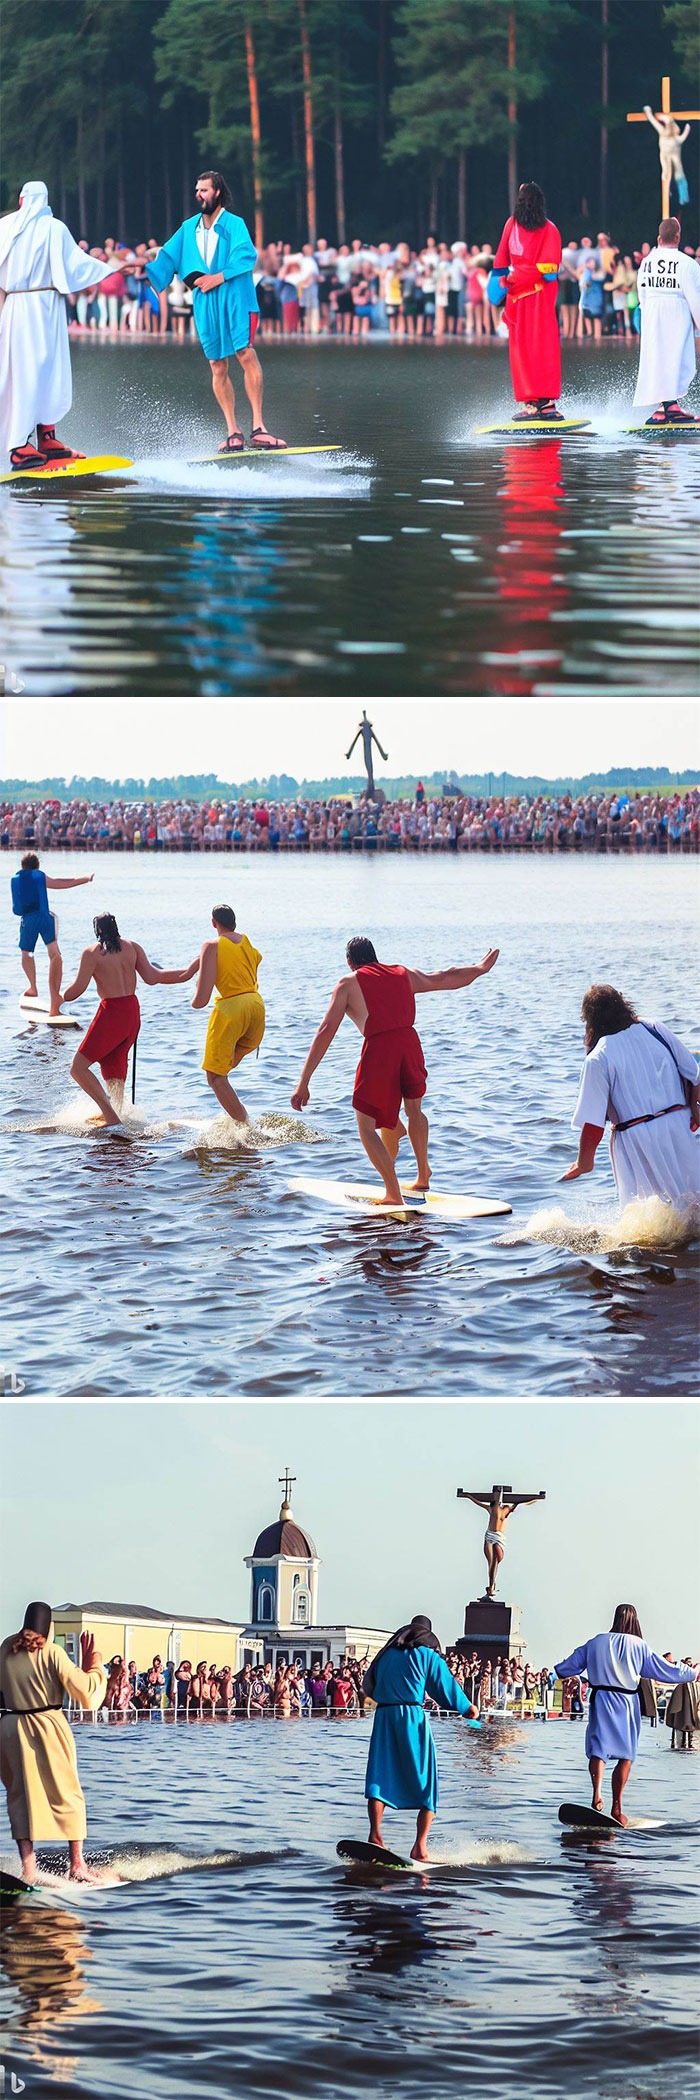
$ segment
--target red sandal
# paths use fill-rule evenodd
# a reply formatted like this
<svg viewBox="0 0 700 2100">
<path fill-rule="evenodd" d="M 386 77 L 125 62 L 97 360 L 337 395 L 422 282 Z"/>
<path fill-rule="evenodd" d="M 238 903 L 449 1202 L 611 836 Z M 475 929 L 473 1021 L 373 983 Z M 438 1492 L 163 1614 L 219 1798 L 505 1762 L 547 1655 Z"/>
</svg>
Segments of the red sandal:
<svg viewBox="0 0 700 2100">
<path fill-rule="evenodd" d="M 45 426 L 38 424 L 37 429 L 38 448 L 44 455 L 46 464 L 61 464 L 79 459 L 85 458 L 86 454 L 77 452 L 63 445 L 60 441 L 56 439 L 54 426 Z"/>
</svg>

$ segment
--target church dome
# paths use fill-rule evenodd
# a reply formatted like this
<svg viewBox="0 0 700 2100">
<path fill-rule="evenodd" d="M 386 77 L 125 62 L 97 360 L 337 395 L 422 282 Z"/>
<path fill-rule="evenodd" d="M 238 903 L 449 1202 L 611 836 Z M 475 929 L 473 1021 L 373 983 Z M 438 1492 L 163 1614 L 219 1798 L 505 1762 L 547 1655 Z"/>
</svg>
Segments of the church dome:
<svg viewBox="0 0 700 2100">
<path fill-rule="evenodd" d="M 287 1468 L 284 1478 L 284 1496 L 277 1522 L 266 1527 L 258 1536 L 253 1551 L 252 1559 L 269 1559 L 279 1555 L 296 1559 L 317 1559 L 316 1548 L 310 1536 L 298 1526 L 293 1516 L 289 1494 L 294 1481 Z"/>
<path fill-rule="evenodd" d="M 267 1559 L 280 1555 L 292 1558 L 313 1559 L 317 1557 L 313 1541 L 297 1524 L 291 1517 L 281 1518 L 267 1527 L 258 1536 L 253 1551 L 253 1558 Z"/>
</svg>

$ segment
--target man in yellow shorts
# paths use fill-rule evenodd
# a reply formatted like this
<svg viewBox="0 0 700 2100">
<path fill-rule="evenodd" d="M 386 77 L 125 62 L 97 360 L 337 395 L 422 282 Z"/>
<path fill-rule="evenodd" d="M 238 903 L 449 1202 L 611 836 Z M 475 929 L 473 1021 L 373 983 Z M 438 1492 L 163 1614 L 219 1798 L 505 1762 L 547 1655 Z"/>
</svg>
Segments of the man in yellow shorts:
<svg viewBox="0 0 700 2100">
<path fill-rule="evenodd" d="M 215 939 L 205 942 L 201 950 L 198 979 L 192 1005 L 196 1009 L 206 1007 L 215 988 L 218 995 L 208 1026 L 202 1069 L 222 1108 L 236 1123 L 247 1123 L 249 1119 L 243 1104 L 229 1082 L 228 1075 L 246 1055 L 258 1050 L 265 1031 L 265 1007 L 257 986 L 257 968 L 262 959 L 260 953 L 236 927 L 236 917 L 232 908 L 223 905 L 212 912 Z"/>
</svg>

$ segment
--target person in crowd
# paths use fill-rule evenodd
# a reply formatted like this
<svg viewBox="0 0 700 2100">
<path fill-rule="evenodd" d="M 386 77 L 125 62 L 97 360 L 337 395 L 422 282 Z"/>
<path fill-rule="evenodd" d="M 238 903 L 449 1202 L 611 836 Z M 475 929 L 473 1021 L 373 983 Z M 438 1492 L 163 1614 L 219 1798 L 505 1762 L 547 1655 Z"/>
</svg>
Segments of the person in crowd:
<svg viewBox="0 0 700 2100">
<path fill-rule="evenodd" d="M 187 1711 L 191 1695 L 192 1671 L 192 1663 L 186 1659 L 179 1663 L 175 1672 L 174 1684 L 176 1709 L 178 1713 Z"/>
<path fill-rule="evenodd" d="M 122 1717 L 132 1706 L 132 1689 L 127 1666 L 122 1656 L 116 1656 L 109 1662 L 107 1681 L 103 1702 L 105 1709 Z"/>
<path fill-rule="evenodd" d="M 607 1121 L 611 1124 L 610 1157 L 621 1209 L 636 1198 L 655 1196 L 683 1211 L 700 1200 L 700 1150 L 696 1135 L 700 1121 L 700 1082 L 697 1061 L 680 1039 L 662 1024 L 641 1021 L 628 1000 L 611 985 L 591 985 L 582 1002 L 586 1055 L 572 1125 L 580 1134 L 577 1160 L 561 1178 L 566 1182 L 591 1172 Z"/>
<path fill-rule="evenodd" d="M 63 1705 L 66 1697 L 91 1712 L 103 1703 L 106 1673 L 91 1632 L 81 1633 L 81 1667 L 71 1662 L 65 1650 L 52 1641 L 52 1614 L 49 1604 L 36 1600 L 27 1606 L 21 1631 L 6 1638 L 0 1647 L 0 1778 L 5 1787 L 11 1831 L 20 1853 L 22 1879 L 32 1884 L 38 1873 L 36 1842 L 68 1842 L 70 1879 L 80 1882 L 99 1882 L 105 1875 L 86 1863 L 83 1850 L 87 1831 L 86 1806 L 78 1776 L 74 1738 Z"/>
<path fill-rule="evenodd" d="M 326 1054 L 343 1020 L 348 1017 L 363 1035 L 363 1049 L 357 1071 L 353 1099 L 359 1135 L 369 1159 L 384 1183 L 386 1206 L 401 1206 L 402 1197 L 394 1163 L 403 1129 L 399 1118 L 402 1102 L 407 1118 L 409 1139 L 416 1158 L 417 1178 L 411 1186 L 416 1192 L 429 1190 L 428 1126 L 422 1105 L 428 1080 L 421 1044 L 414 1027 L 416 994 L 462 989 L 490 972 L 498 960 L 498 949 L 491 949 L 478 966 L 462 966 L 432 973 L 379 963 L 372 941 L 358 936 L 349 941 L 346 952 L 351 974 L 340 980 L 307 1055 L 297 1087 L 291 1097 L 291 1106 L 298 1111 L 309 1102 L 311 1077 Z"/>
<path fill-rule="evenodd" d="M 426 1695 L 448 1709 L 476 1719 L 476 1710 L 448 1669 L 429 1618 L 416 1614 L 409 1623 L 399 1628 L 365 1671 L 363 1691 L 376 1703 L 365 1783 L 371 1844 L 383 1847 L 382 1824 L 385 1807 L 417 1810 L 416 1839 L 410 1855 L 415 1861 L 428 1858 L 427 1837 L 438 1804 L 438 1784 L 434 1740 L 424 1708 Z"/>
<path fill-rule="evenodd" d="M 245 935 L 237 932 L 236 915 L 231 907 L 225 905 L 215 909 L 211 916 L 215 939 L 204 942 L 199 958 L 197 984 L 192 1002 L 195 1011 L 206 1007 L 215 988 L 218 996 L 209 1020 L 202 1067 L 208 1083 L 221 1106 L 235 1123 L 249 1123 L 248 1115 L 228 1076 L 247 1055 L 258 1052 L 265 1032 L 265 1007 L 258 988 L 258 969 L 262 956 Z"/>
<path fill-rule="evenodd" d="M 622 1799 L 637 1752 L 641 1725 L 639 1693 L 640 1681 L 648 1679 L 680 1686 L 700 1679 L 700 1666 L 688 1665 L 676 1666 L 651 1650 L 644 1641 L 636 1609 L 628 1603 L 616 1607 L 610 1632 L 597 1635 L 575 1648 L 569 1656 L 554 1666 L 559 1679 L 585 1673 L 590 1687 L 589 1715 L 584 1744 L 593 1788 L 592 1808 L 603 1813 L 603 1780 L 606 1761 L 615 1760 L 612 1778 L 612 1818 L 625 1828 L 627 1819 L 622 1810 Z"/>
<path fill-rule="evenodd" d="M 197 213 L 183 223 L 148 263 L 147 278 L 155 292 L 164 293 L 175 275 L 194 288 L 194 320 L 199 341 L 210 366 L 214 394 L 226 422 L 227 435 L 220 452 L 243 451 L 244 437 L 237 420 L 234 391 L 229 370 L 231 356 L 238 358 L 254 420 L 250 441 L 252 450 L 283 450 L 286 441 L 269 433 L 263 421 L 263 374 L 253 345 L 259 314 L 252 274 L 258 257 L 243 220 L 233 213 L 230 189 L 218 171 L 208 170 L 198 177 L 195 187 Z"/>
</svg>

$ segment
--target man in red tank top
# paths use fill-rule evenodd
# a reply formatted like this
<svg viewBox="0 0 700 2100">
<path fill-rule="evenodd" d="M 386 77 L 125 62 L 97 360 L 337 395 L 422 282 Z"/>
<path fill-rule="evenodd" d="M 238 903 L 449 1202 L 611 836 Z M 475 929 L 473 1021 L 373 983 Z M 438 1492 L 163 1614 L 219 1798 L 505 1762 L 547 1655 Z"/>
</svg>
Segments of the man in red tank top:
<svg viewBox="0 0 700 2100">
<path fill-rule="evenodd" d="M 322 1060 L 345 1016 L 351 1018 L 364 1038 L 353 1095 L 359 1133 L 366 1152 L 384 1182 L 386 1206 L 400 1206 L 402 1197 L 394 1163 L 403 1129 L 400 1118 L 402 1102 L 406 1112 L 409 1138 L 416 1158 L 417 1176 L 411 1189 L 427 1191 L 431 1177 L 428 1159 L 428 1122 L 421 1105 L 428 1081 L 421 1043 L 414 1026 L 416 993 L 461 989 L 491 971 L 500 951 L 491 948 L 480 964 L 430 973 L 379 963 L 372 942 L 362 936 L 349 941 L 346 952 L 351 974 L 338 982 L 325 1017 L 310 1047 L 291 1105 L 297 1111 L 309 1103 L 309 1080 Z"/>
</svg>

